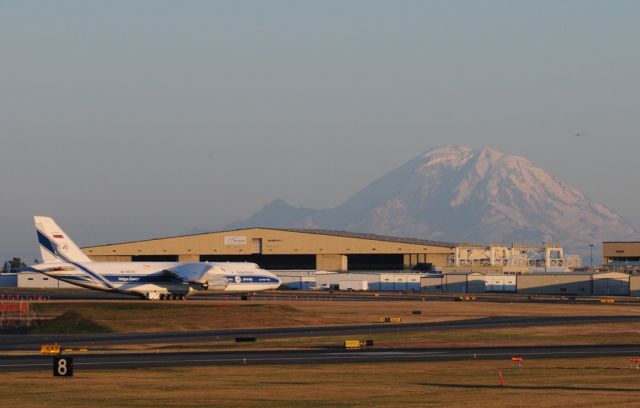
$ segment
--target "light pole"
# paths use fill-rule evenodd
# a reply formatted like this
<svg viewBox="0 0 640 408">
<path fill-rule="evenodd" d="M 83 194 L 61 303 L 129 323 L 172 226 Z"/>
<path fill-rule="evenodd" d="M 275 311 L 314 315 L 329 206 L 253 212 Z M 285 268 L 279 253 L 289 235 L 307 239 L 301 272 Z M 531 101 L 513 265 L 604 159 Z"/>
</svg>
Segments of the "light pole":
<svg viewBox="0 0 640 408">
<path fill-rule="evenodd" d="M 594 244 L 589 244 L 590 250 L 590 268 L 593 268 L 593 250 Z"/>
</svg>

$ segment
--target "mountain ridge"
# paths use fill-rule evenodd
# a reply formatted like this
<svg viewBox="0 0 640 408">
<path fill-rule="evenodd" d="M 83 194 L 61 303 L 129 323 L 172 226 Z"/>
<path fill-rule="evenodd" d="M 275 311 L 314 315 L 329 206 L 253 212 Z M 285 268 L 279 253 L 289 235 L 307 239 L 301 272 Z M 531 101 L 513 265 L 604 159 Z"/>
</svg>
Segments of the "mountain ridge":
<svg viewBox="0 0 640 408">
<path fill-rule="evenodd" d="M 314 209 L 291 206 L 282 199 L 274 200 L 245 220 L 229 224 L 227 228 L 242 228 L 250 226 L 337 229 L 349 231 L 387 235 L 406 236 L 442 241 L 487 243 L 536 242 L 556 242 L 582 253 L 589 244 L 613 239 L 622 240 L 640 237 L 640 229 L 604 205 L 589 199 L 580 192 L 521 156 L 508 155 L 491 148 L 472 149 L 466 146 L 448 145 L 432 149 L 412 159 L 372 182 L 338 206 L 327 209 Z"/>
</svg>

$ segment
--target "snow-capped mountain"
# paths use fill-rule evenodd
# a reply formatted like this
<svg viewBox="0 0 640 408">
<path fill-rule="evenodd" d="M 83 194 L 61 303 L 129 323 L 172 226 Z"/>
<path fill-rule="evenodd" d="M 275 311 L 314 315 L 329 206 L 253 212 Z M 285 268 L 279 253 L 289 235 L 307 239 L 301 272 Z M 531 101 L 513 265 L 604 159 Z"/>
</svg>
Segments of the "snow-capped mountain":
<svg viewBox="0 0 640 408">
<path fill-rule="evenodd" d="M 530 163 L 523 157 L 506 155 L 498 151 L 486 148 L 474 150 L 465 146 L 447 146 L 431 150 L 413 159 L 372 183 L 338 207 L 322 210 L 293 207 L 282 200 L 274 200 L 247 220 L 229 225 L 229 228 L 256 226 L 290 227 L 336 229 L 457 242 L 490 243 L 526 242 L 530 243 L 555 242 L 583 253 L 588 243 L 598 244 L 604 240 L 622 240 L 640 237 L 640 230 L 603 205 L 590 200 L 577 190 Z"/>
</svg>

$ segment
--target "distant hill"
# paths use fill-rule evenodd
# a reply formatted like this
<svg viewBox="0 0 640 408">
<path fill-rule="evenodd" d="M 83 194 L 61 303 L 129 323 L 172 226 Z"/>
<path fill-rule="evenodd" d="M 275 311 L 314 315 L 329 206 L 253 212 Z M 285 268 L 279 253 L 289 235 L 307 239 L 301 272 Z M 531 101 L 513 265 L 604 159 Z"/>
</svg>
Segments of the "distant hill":
<svg viewBox="0 0 640 408">
<path fill-rule="evenodd" d="M 475 150 L 465 146 L 446 146 L 431 150 L 413 159 L 373 182 L 344 203 L 332 209 L 318 210 L 291 206 L 282 200 L 275 200 L 246 220 L 230 224 L 227 228 L 240 228 L 252 226 L 339 229 L 343 230 L 456 242 L 497 243 L 526 242 L 531 243 L 556 242 L 575 252 L 584 254 L 589 243 L 599 244 L 603 240 L 639 239 L 640 230 L 636 225 L 626 222 L 617 214 L 603 205 L 587 199 L 583 194 L 522 157 L 506 155 L 498 151 L 486 148 Z"/>
</svg>

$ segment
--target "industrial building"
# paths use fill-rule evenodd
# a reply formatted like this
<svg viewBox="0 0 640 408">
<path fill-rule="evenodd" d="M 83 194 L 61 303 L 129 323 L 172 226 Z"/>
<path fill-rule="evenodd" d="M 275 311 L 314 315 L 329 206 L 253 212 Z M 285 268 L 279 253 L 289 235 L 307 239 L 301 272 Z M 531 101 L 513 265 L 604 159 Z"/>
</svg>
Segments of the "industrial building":
<svg viewBox="0 0 640 408">
<path fill-rule="evenodd" d="M 423 276 L 421 279 L 421 292 L 433 294 L 450 293 L 473 293 L 496 292 L 516 292 L 516 275 L 487 275 L 480 273 L 467 273 L 459 272 L 441 275 L 435 274 Z"/>
<path fill-rule="evenodd" d="M 561 246 L 548 243 L 540 245 L 514 244 L 510 246 L 495 244 L 487 245 L 459 244 L 408 238 L 325 230 L 270 228 L 248 228 L 85 247 L 82 251 L 95 261 L 238 262 L 257 262 L 261 267 L 274 271 L 286 288 L 293 289 L 328 288 L 337 289 L 346 282 L 357 283 L 371 291 L 411 291 L 429 294 L 503 292 L 528 294 L 640 296 L 640 274 L 610 272 L 567 272 L 581 265 L 579 257 L 565 255 Z M 605 265 L 640 265 L 640 242 L 603 242 L 603 254 Z M 73 286 L 37 274 L 22 273 L 1 276 L 0 286 L 61 288 Z"/>
<path fill-rule="evenodd" d="M 183 262 L 224 261 L 254 262 L 269 270 L 310 270 L 343 271 L 415 270 L 426 271 L 445 266 L 451 262 L 456 244 L 452 243 L 338 231 L 270 228 L 250 228 L 227 231 L 223 231 L 86 247 L 82 249 L 94 261 L 179 261 Z"/>
<path fill-rule="evenodd" d="M 628 274 L 612 272 L 606 273 L 576 273 L 554 274 L 531 274 L 518 276 L 517 285 L 517 293 L 546 294 L 575 295 L 614 296 L 624 296 L 629 295 L 631 280 L 635 281 L 638 277 L 634 277 Z"/>
<path fill-rule="evenodd" d="M 317 287 L 322 287 L 339 288 L 342 282 L 367 282 L 367 286 L 368 290 L 377 291 L 407 291 L 420 292 L 421 286 L 421 274 L 415 273 L 326 273 L 316 274 L 316 283 Z"/>
<path fill-rule="evenodd" d="M 78 286 L 67 283 L 54 278 L 51 278 L 43 274 L 32 272 L 21 272 L 17 273 L 4 273 L 0 274 L 0 287 L 21 288 L 35 288 L 58 289 L 77 289 Z"/>
<path fill-rule="evenodd" d="M 523 294 L 585 296 L 640 296 L 640 275 L 632 275 L 615 272 L 594 273 L 588 272 L 579 272 L 577 273 L 535 273 L 516 275 L 486 275 L 478 273 L 461 273 L 441 275 L 432 274 L 421 277 L 421 292 L 434 294 L 443 293 L 471 293 L 494 292 L 507 292 Z"/>
<path fill-rule="evenodd" d="M 535 269 L 564 271 L 581 266 L 581 258 L 577 255 L 565 255 L 563 249 L 559 244 L 543 243 L 539 245 L 519 243 L 515 243 L 510 246 L 499 244 L 491 244 L 487 246 L 462 244 L 456 246 L 452 264 L 443 271 L 464 271 L 468 272 L 481 270 L 487 273 L 499 273 L 514 274 L 527 273 Z"/>
<path fill-rule="evenodd" d="M 612 265 L 616 264 L 621 265 L 640 265 L 640 242 L 631 242 L 633 241 L 622 242 L 618 241 L 614 242 L 603 242 L 602 252 L 603 250 L 603 265 Z"/>
<path fill-rule="evenodd" d="M 548 243 L 540 245 L 514 244 L 510 246 L 495 244 L 487 245 L 459 244 L 418 239 L 326 230 L 269 228 L 248 228 L 242 229 L 85 247 L 83 251 L 91 258 L 97 261 L 174 261 L 189 262 L 212 261 L 241 261 L 254 262 L 269 270 L 318 270 L 342 272 L 353 271 L 406 271 L 477 272 L 499 274 L 517 274 L 540 270 L 566 271 L 580 266 L 580 256 L 565 255 L 560 245 Z"/>
<path fill-rule="evenodd" d="M 353 272 L 343 273 L 320 271 L 280 271 L 278 276 L 286 287 L 293 289 L 308 289 L 312 287 L 326 289 L 338 289 L 343 282 L 366 282 L 369 291 L 403 291 L 420 292 L 424 294 L 481 293 L 513 293 L 535 295 L 583 296 L 640 296 L 640 276 L 616 272 L 544 272 L 512 275 L 508 274 L 489 274 L 474 272 L 426 273 Z"/>
</svg>

